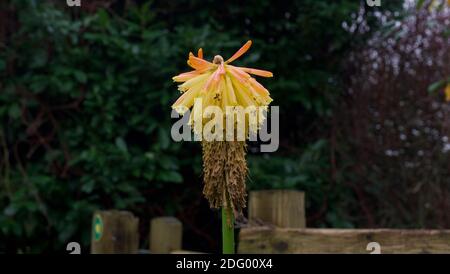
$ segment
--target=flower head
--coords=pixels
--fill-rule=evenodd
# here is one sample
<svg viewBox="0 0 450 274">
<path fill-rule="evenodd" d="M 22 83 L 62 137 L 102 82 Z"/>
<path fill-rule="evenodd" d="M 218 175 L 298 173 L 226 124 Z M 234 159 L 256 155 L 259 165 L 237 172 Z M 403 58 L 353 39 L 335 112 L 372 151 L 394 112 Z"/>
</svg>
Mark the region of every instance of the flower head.
<svg viewBox="0 0 450 274">
<path fill-rule="evenodd" d="M 272 73 L 268 71 L 250 68 L 234 66 L 230 64 L 244 54 L 250 47 L 253 42 L 249 41 L 225 62 L 221 55 L 216 55 L 210 63 L 203 58 L 203 50 L 199 48 L 197 56 L 190 52 L 187 64 L 195 70 L 173 77 L 173 81 L 181 83 L 178 87 L 182 94 L 171 107 L 181 114 L 185 114 L 189 109 L 193 109 L 189 122 L 196 134 L 201 135 L 203 123 L 206 129 L 211 121 L 213 130 L 223 134 L 222 122 L 226 119 L 227 127 L 225 131 L 227 135 L 227 143 L 220 140 L 203 140 L 202 145 L 203 153 L 204 193 L 209 202 L 211 207 L 224 207 L 239 211 L 246 205 L 245 181 L 247 174 L 247 167 L 245 157 L 246 149 L 245 136 L 249 136 L 250 132 L 256 132 L 257 128 L 261 125 L 264 118 L 264 112 L 272 100 L 267 89 L 257 82 L 251 75 L 266 77 L 273 77 Z M 240 140 L 228 139 L 230 133 L 234 136 L 234 124 L 238 125 L 237 133 L 242 132 L 244 137 Z M 221 110 L 219 118 L 218 112 L 214 112 L 214 118 L 205 114 L 209 109 Z M 229 132 L 228 123 L 231 119 L 232 128 Z M 234 122 L 235 113 L 239 118 Z M 228 113 L 231 108 L 232 112 Z"/>
<path fill-rule="evenodd" d="M 268 71 L 258 69 L 234 66 L 230 64 L 244 54 L 251 46 L 252 42 L 248 40 L 235 54 L 225 61 L 220 55 L 216 55 L 211 63 L 203 58 L 203 50 L 199 48 L 197 56 L 190 52 L 187 64 L 195 70 L 183 73 L 173 77 L 173 81 L 182 83 L 177 88 L 183 93 L 172 106 L 178 113 L 183 114 L 189 109 L 193 108 L 193 113 L 203 111 L 210 106 L 216 106 L 221 108 L 225 114 L 227 107 L 243 106 L 243 108 L 254 107 L 261 107 L 266 108 L 272 100 L 268 90 L 255 80 L 251 75 L 255 75 L 263 77 L 273 77 L 272 73 Z M 191 114 L 190 121 L 191 126 L 195 115 Z M 262 121 L 264 119 L 258 119 L 258 126 Z M 248 129 L 248 119 L 246 122 L 246 129 Z M 202 99 L 201 101 L 195 99 Z"/>
</svg>

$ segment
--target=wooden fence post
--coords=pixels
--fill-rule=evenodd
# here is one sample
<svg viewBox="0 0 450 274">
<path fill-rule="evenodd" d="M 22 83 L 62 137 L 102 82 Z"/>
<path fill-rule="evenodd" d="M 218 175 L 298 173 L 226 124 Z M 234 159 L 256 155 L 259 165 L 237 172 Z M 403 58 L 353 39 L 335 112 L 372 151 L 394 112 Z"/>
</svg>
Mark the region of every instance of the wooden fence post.
<svg viewBox="0 0 450 274">
<path fill-rule="evenodd" d="M 96 211 L 93 216 L 92 228 L 91 251 L 92 254 L 134 254 L 138 252 L 139 239 L 138 228 L 139 220 L 132 213 L 127 211 L 110 210 L 108 211 Z"/>
<path fill-rule="evenodd" d="M 182 244 L 182 223 L 177 219 L 173 217 L 158 217 L 151 220 L 150 229 L 150 252 L 153 253 L 166 254 L 176 250 L 181 250 Z"/>
<path fill-rule="evenodd" d="M 306 224 L 305 221 L 304 192 L 293 190 L 261 190 L 259 191 L 251 191 L 249 199 L 249 217 L 250 221 L 267 223 L 266 224 L 284 228 L 305 228 Z"/>
</svg>

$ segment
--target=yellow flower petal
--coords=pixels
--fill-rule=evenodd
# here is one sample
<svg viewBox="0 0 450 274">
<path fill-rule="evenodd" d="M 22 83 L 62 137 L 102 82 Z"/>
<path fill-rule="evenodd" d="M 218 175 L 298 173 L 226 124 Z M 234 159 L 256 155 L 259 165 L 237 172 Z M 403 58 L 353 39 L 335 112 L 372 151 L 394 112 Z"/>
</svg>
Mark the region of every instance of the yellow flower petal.
<svg viewBox="0 0 450 274">
<path fill-rule="evenodd" d="M 250 96 L 247 94 L 252 93 L 234 77 L 230 77 L 233 85 L 239 92 L 235 93 L 238 104 L 244 107 L 245 108 L 251 106 L 256 106 L 258 105 L 256 101 Z"/>
<path fill-rule="evenodd" d="M 226 88 L 227 98 L 230 103 L 230 106 L 234 106 L 237 105 L 237 101 L 230 77 L 227 74 L 225 77 L 226 84 Z"/>
<path fill-rule="evenodd" d="M 227 87 L 226 76 L 222 76 L 223 79 L 221 79 L 220 84 L 220 88 L 222 96 L 221 101 L 222 110 L 226 110 L 226 107 L 231 105 L 231 103 L 229 99 L 229 94 L 227 90 Z"/>
<path fill-rule="evenodd" d="M 230 63 L 237 59 L 245 53 L 251 47 L 252 41 L 250 40 L 240 48 L 232 57 L 228 59 L 225 63 Z"/>
<path fill-rule="evenodd" d="M 249 79 L 249 81 L 256 92 L 262 96 L 268 96 L 269 98 L 270 94 L 269 91 L 263 86 L 253 78 Z"/>
<path fill-rule="evenodd" d="M 203 86 L 206 82 L 206 81 L 211 74 L 212 73 L 205 73 L 194 77 L 185 82 L 178 87 L 180 91 L 185 91 L 194 86 L 199 84 L 203 83 Z"/>
<path fill-rule="evenodd" d="M 176 110 L 180 113 L 180 108 L 177 107 L 182 106 L 189 109 L 190 108 L 191 108 L 194 103 L 195 98 L 199 96 L 201 88 L 202 87 L 198 87 L 196 88 L 192 88 L 183 93 L 178 99 L 172 106 L 172 108 Z"/>
<path fill-rule="evenodd" d="M 446 101 L 450 101 L 450 83 L 446 85 L 445 91 Z"/>
</svg>

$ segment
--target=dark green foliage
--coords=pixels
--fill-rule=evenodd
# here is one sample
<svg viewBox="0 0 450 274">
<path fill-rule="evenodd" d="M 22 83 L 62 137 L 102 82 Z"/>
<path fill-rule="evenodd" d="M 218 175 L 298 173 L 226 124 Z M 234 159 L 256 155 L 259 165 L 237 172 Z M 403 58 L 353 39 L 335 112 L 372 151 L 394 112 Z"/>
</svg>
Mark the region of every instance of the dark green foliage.
<svg viewBox="0 0 450 274">
<path fill-rule="evenodd" d="M 336 179 L 330 165 L 328 126 L 333 103 L 340 90 L 339 65 L 352 43 L 353 36 L 342 28 L 342 22 L 349 21 L 361 4 L 357 1 L 237 1 L 224 4 L 211 1 L 128 1 L 83 1 L 83 10 L 65 7 L 60 1 L 28 1 L 4 2 L 0 6 L 8 16 L 0 25 L 4 26 L 0 42 L 0 158 L 0 251 L 21 252 L 62 251 L 70 240 L 80 241 L 86 249 L 90 240 L 90 223 L 93 210 L 114 208 L 131 210 L 141 218 L 142 237 L 147 236 L 147 220 L 155 215 L 173 214 L 185 221 L 187 235 L 202 244 L 187 242 L 187 247 L 214 251 L 217 247 L 211 237 L 219 229 L 212 213 L 204 213 L 207 206 L 202 197 L 200 145 L 191 143 L 174 143 L 170 137 L 170 106 L 178 94 L 171 77 L 188 69 L 186 62 L 188 52 L 203 47 L 208 60 L 218 53 L 228 57 L 248 39 L 255 41 L 252 50 L 235 64 L 272 70 L 275 78 L 261 81 L 272 93 L 275 104 L 281 108 L 281 148 L 276 154 L 249 156 L 252 179 L 249 188 L 295 188 L 307 191 L 309 223 L 319 226 L 353 226 L 343 208 L 353 200 L 352 195 L 334 186 Z M 106 2 L 111 4 L 106 10 L 100 7 Z"/>
</svg>

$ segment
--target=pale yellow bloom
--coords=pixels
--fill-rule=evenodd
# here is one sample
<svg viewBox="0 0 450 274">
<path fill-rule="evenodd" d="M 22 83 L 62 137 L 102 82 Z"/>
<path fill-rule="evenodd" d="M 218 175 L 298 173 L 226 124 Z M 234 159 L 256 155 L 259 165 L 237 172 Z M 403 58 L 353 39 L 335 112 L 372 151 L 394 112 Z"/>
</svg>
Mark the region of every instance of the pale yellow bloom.
<svg viewBox="0 0 450 274">
<path fill-rule="evenodd" d="M 248 41 L 230 58 L 225 62 L 221 56 L 216 55 L 211 63 L 203 59 L 203 52 L 200 48 L 196 56 L 190 52 L 187 64 L 195 70 L 183 73 L 173 77 L 173 81 L 182 83 L 177 88 L 183 93 L 171 107 L 182 115 L 188 109 L 194 108 L 190 120 L 193 120 L 194 113 L 202 111 L 209 106 L 219 106 L 225 114 L 227 107 L 240 106 L 244 108 L 251 107 L 267 107 L 272 100 L 270 96 L 269 91 L 254 79 L 250 74 L 265 77 L 273 77 L 272 73 L 268 71 L 250 68 L 233 66 L 229 64 L 241 56 L 250 48 L 252 42 Z M 197 99 L 201 99 L 202 107 L 196 106 Z"/>
</svg>

